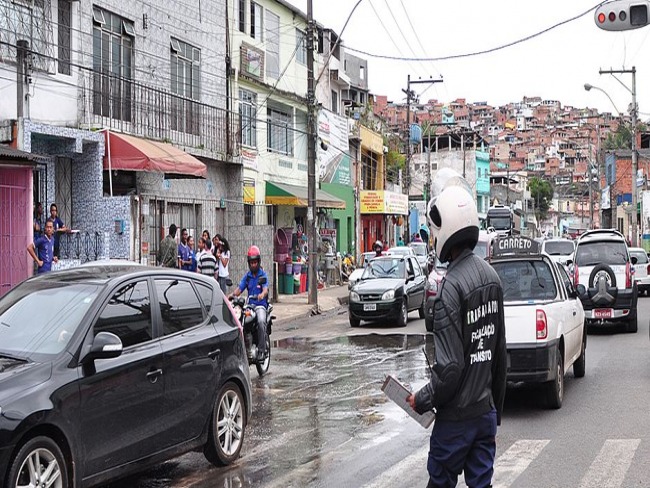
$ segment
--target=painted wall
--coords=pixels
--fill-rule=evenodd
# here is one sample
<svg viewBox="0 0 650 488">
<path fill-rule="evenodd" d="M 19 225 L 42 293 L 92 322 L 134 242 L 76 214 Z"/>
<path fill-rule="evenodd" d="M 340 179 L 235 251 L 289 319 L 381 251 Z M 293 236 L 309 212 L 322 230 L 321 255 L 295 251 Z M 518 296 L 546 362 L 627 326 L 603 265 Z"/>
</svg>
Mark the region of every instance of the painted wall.
<svg viewBox="0 0 650 488">
<path fill-rule="evenodd" d="M 328 210 L 332 218 L 339 221 L 336 244 L 337 250 L 343 253 L 349 250 L 354 256 L 355 239 L 354 235 L 355 215 L 355 202 L 354 189 L 350 186 L 328 183 L 321 183 L 321 189 L 328 193 L 341 199 L 346 202 L 346 210 Z M 348 229 L 348 218 L 350 222 L 350 229 Z"/>
</svg>

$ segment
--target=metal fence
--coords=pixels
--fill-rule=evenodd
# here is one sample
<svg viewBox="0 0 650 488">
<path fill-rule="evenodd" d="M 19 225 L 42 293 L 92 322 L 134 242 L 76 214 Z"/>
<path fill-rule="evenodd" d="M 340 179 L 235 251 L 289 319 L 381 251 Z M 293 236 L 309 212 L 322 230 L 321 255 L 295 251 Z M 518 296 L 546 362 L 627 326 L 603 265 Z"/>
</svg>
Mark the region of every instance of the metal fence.
<svg viewBox="0 0 650 488">
<path fill-rule="evenodd" d="M 59 241 L 59 260 L 77 260 L 83 263 L 97 260 L 104 255 L 104 251 L 103 247 L 104 239 L 103 235 L 98 232 L 85 232 L 81 232 L 61 235 Z"/>
<path fill-rule="evenodd" d="M 90 128 L 98 127 L 115 129 L 128 134 L 171 143 L 188 148 L 193 148 L 210 153 L 216 157 L 225 158 L 229 155 L 238 155 L 240 144 L 240 115 L 226 110 L 184 97 L 128 79 L 101 72 L 88 71 L 81 73 L 80 118 L 84 126 Z"/>
</svg>

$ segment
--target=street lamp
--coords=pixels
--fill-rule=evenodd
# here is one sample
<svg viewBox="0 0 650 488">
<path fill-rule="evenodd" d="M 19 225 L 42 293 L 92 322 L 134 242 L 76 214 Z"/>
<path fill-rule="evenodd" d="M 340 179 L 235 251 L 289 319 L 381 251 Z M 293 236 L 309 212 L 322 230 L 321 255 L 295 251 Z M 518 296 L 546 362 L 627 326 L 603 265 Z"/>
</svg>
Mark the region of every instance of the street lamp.
<svg viewBox="0 0 650 488">
<path fill-rule="evenodd" d="M 584 86 L 585 91 L 589 91 L 593 89 L 601 92 L 607 96 L 611 103 L 620 117 L 623 117 L 621 113 L 616 106 L 616 105 L 613 100 L 608 93 L 604 90 L 596 86 L 592 85 L 588 83 L 585 83 Z"/>
<path fill-rule="evenodd" d="M 632 200 L 632 211 L 633 215 L 632 222 L 632 237 L 631 242 L 633 247 L 638 246 L 638 226 L 637 221 L 638 217 L 637 210 L 637 170 L 638 166 L 637 143 L 636 139 L 637 135 L 637 113 L 636 90 L 636 70 L 633 66 L 631 70 L 600 70 L 598 74 L 611 74 L 632 96 L 632 103 L 630 107 L 632 139 L 631 143 L 632 157 L 632 186 L 631 190 Z M 632 73 L 632 89 L 628 88 L 615 74 Z M 605 94 L 621 117 L 622 115 L 607 92 L 602 89 L 586 83 L 584 86 L 585 90 L 589 91 L 593 88 Z"/>
</svg>

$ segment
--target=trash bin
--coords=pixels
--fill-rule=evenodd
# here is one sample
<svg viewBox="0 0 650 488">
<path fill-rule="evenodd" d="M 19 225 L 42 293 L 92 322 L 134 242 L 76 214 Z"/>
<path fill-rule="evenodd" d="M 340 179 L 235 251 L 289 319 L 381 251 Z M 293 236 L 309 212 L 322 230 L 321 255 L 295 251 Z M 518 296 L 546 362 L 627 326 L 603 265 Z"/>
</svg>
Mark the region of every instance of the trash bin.
<svg viewBox="0 0 650 488">
<path fill-rule="evenodd" d="M 304 265 L 301 270 L 300 281 L 300 287 L 301 293 L 306 292 L 307 290 L 307 269 Z"/>
<path fill-rule="evenodd" d="M 328 253 L 326 254 L 325 255 L 325 267 L 328 271 L 329 270 L 335 269 L 334 258 L 335 260 L 335 255 L 332 253 Z"/>
<path fill-rule="evenodd" d="M 284 274 L 283 277 L 285 294 L 290 295 L 294 293 L 293 276 L 293 274 Z"/>
</svg>

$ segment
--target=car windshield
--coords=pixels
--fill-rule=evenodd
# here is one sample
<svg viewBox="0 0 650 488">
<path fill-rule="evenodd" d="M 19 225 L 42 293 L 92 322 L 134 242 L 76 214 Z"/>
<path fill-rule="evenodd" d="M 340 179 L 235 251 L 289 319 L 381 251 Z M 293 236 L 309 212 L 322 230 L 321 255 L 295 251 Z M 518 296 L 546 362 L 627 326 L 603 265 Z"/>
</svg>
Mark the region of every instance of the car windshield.
<svg viewBox="0 0 650 488">
<path fill-rule="evenodd" d="M 544 250 L 547 254 L 552 255 L 571 255 L 574 251 L 574 246 L 573 242 L 569 241 L 551 241 L 544 243 Z"/>
<path fill-rule="evenodd" d="M 556 298 L 557 292 L 551 270 L 546 262 L 540 260 L 530 261 L 521 260 L 522 261 L 494 262 L 493 266 L 501 280 L 504 294 L 504 301 L 547 300 Z"/>
<path fill-rule="evenodd" d="M 506 230 L 511 228 L 511 219 L 508 217 L 488 217 L 488 225 L 492 227 L 497 230 Z"/>
<path fill-rule="evenodd" d="M 422 243 L 412 243 L 408 246 L 413 250 L 417 257 L 418 256 L 427 256 L 427 249 L 426 244 Z"/>
<path fill-rule="evenodd" d="M 648 257 L 645 251 L 639 250 L 641 251 L 631 250 L 630 252 L 630 256 L 632 257 L 636 257 L 637 259 L 637 264 L 644 264 L 648 263 Z"/>
<path fill-rule="evenodd" d="M 625 265 L 628 261 L 626 243 L 615 241 L 602 241 L 600 242 L 592 242 L 579 244 L 577 248 L 575 261 L 577 266 L 591 266 L 603 263 L 609 265 Z"/>
<path fill-rule="evenodd" d="M 362 275 L 362 279 L 385 278 L 403 278 L 405 274 L 405 264 L 403 260 L 399 259 L 376 259 L 371 262 Z"/>
<path fill-rule="evenodd" d="M 99 292 L 99 287 L 95 285 L 60 283 L 34 281 L 24 283 L 11 291 L 0 300 L 0 354 L 18 358 L 39 360 L 44 355 L 55 355 L 63 351 Z"/>
</svg>

